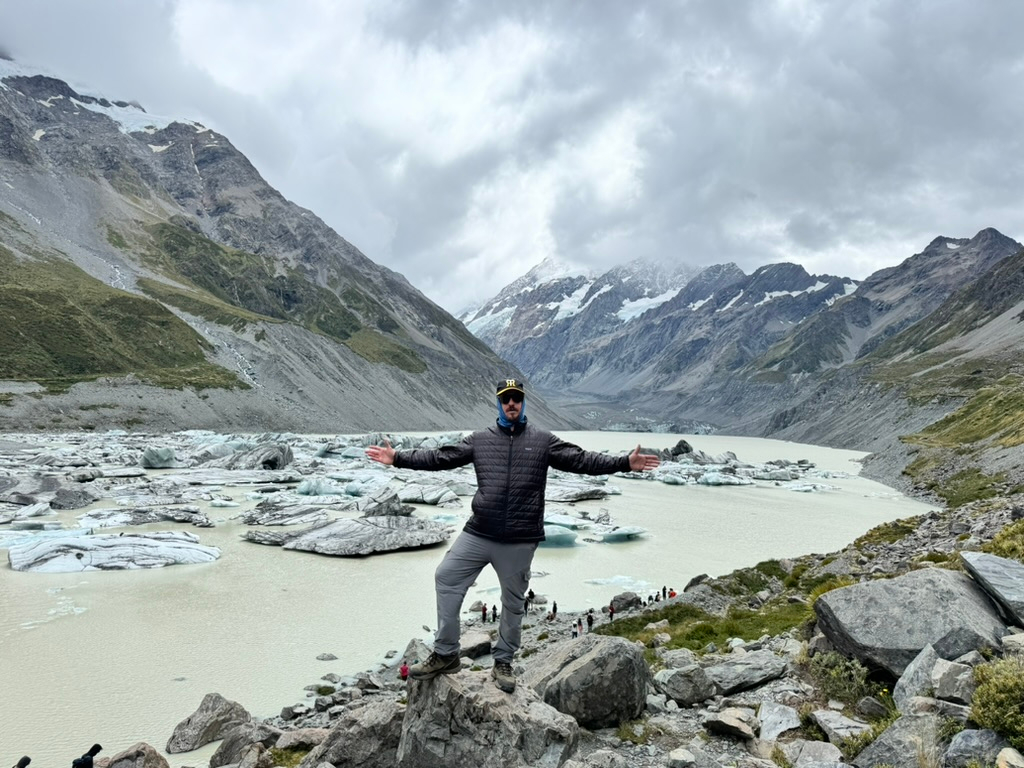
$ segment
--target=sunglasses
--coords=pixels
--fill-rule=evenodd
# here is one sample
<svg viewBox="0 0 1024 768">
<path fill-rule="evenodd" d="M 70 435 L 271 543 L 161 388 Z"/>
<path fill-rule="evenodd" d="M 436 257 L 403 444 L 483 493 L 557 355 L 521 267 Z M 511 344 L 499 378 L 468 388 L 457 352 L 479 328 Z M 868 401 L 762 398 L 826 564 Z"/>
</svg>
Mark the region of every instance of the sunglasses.
<svg viewBox="0 0 1024 768">
<path fill-rule="evenodd" d="M 514 391 L 511 391 L 500 394 L 500 400 L 503 405 L 507 405 L 511 402 L 521 403 L 523 400 L 523 394 L 520 392 Z"/>
</svg>

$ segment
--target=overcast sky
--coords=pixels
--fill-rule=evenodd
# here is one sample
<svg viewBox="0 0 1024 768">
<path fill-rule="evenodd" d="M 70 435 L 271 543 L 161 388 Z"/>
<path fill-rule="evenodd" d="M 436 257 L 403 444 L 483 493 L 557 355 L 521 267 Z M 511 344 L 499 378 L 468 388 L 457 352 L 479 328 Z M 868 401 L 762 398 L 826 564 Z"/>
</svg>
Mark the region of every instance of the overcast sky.
<svg viewBox="0 0 1024 768">
<path fill-rule="evenodd" d="M 372 259 L 401 273 L 436 302 L 453 312 L 489 297 L 547 256 L 597 271 L 641 256 L 694 265 L 734 262 L 748 272 L 769 262 L 797 261 L 810 271 L 860 278 L 922 250 L 934 236 L 969 237 L 989 225 L 1020 241 L 1024 237 L 1024 3 L 1017 0 L 678 0 L 671 2 L 488 0 L 0 0 L 0 47 L 22 64 L 41 66 L 85 92 L 139 102 L 151 113 L 193 119 L 227 136 L 286 197 L 312 210 Z"/>
</svg>

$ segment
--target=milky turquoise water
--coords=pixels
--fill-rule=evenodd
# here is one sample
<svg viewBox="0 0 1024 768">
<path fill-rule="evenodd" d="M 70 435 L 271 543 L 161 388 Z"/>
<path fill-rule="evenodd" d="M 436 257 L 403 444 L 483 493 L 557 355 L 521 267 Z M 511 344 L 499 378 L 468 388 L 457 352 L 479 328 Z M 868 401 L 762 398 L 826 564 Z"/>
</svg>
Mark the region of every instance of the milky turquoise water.
<svg viewBox="0 0 1024 768">
<path fill-rule="evenodd" d="M 430 637 L 422 625 L 435 626 L 432 574 L 447 546 L 359 559 L 333 558 L 246 543 L 239 536 L 247 528 L 227 518 L 239 509 L 209 509 L 217 528 L 189 530 L 224 553 L 217 563 L 142 571 L 65 574 L 15 573 L 0 555 L 0 764 L 14 764 L 23 753 L 33 757 L 33 766 L 65 765 L 98 741 L 107 757 L 141 740 L 162 750 L 175 724 L 195 711 L 205 693 L 216 691 L 263 717 L 306 698 L 303 688 L 330 671 L 346 675 L 381 663 L 387 650 L 402 650 L 412 637 Z M 862 453 L 751 438 L 568 432 L 559 434 L 592 450 L 672 446 L 682 436 L 709 455 L 731 450 L 752 464 L 778 458 L 808 459 L 840 476 L 810 478 L 836 489 L 802 494 L 768 483 L 737 487 L 676 486 L 622 478 L 610 480 L 623 494 L 564 508 L 568 513 L 608 511 L 616 524 L 643 526 L 647 536 L 618 545 L 581 542 L 573 548 L 539 548 L 531 588 L 558 602 L 560 612 L 598 608 L 622 590 L 650 593 L 664 585 L 681 590 L 695 574 L 719 575 L 766 559 L 838 550 L 880 522 L 921 514 L 930 507 L 856 475 Z M 497 601 L 497 581 L 488 568 L 465 600 Z M 170 758 L 171 765 L 204 766 L 214 746 Z M 246 507 L 244 488 L 226 490 Z M 461 510 L 446 511 L 461 520 L 468 516 L 468 498 Z M 338 661 L 317 661 L 320 653 L 334 653 Z M 146 527 L 162 530 L 184 526 L 163 524 Z M 71 522 L 82 510 L 61 514 Z"/>
</svg>

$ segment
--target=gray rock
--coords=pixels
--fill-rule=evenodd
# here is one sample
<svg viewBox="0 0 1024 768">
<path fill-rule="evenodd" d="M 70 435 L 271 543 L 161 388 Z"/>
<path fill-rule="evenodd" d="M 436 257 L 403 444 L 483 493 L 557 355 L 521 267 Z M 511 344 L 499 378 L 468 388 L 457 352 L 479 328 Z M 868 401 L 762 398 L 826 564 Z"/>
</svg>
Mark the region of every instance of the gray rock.
<svg viewBox="0 0 1024 768">
<path fill-rule="evenodd" d="M 866 582 L 825 593 L 815 603 L 814 608 L 820 627 L 833 645 L 845 655 L 855 657 L 868 665 L 881 666 L 898 677 L 925 645 L 931 643 L 942 658 L 953 658 L 985 644 L 995 646 L 1007 630 L 982 590 L 965 574 L 939 569 L 927 569 L 908 573 L 898 578 Z"/>
<path fill-rule="evenodd" d="M 849 718 L 838 712 L 830 710 L 817 710 L 812 713 L 811 717 L 826 735 L 830 743 L 839 746 L 846 740 L 860 735 L 871 730 L 871 726 L 867 723 Z"/>
<path fill-rule="evenodd" d="M 252 717 L 241 704 L 226 699 L 218 693 L 208 693 L 203 699 L 198 709 L 175 727 L 164 751 L 173 754 L 190 751 L 216 740 L 223 738 L 231 729 L 240 724 L 251 721 Z"/>
<path fill-rule="evenodd" d="M 842 761 L 842 754 L 838 747 L 828 742 L 795 739 L 790 741 L 779 744 L 787 760 L 793 768 L 805 768 L 818 763 L 838 763 Z"/>
<path fill-rule="evenodd" d="M 801 723 L 799 713 L 791 707 L 766 700 L 760 707 L 758 711 L 758 717 L 760 724 L 759 736 L 762 740 L 773 741 L 784 732 L 800 727 Z"/>
<path fill-rule="evenodd" d="M 636 593 L 630 592 L 625 592 L 617 595 L 611 599 L 610 604 L 614 609 L 617 615 L 625 611 L 639 609 L 643 607 L 643 601 Z"/>
<path fill-rule="evenodd" d="M 669 669 L 684 667 L 697 663 L 697 657 L 695 653 L 684 647 L 679 649 L 663 650 L 659 649 L 657 656 L 661 659 L 664 666 Z"/>
<path fill-rule="evenodd" d="M 965 768 L 972 763 L 988 766 L 995 764 L 997 757 L 1001 750 L 1010 745 L 1005 738 L 988 729 L 965 729 L 954 735 L 944 755 L 942 764 L 944 768 Z"/>
<path fill-rule="evenodd" d="M 711 733 L 752 742 L 756 737 L 756 731 L 759 726 L 752 714 L 748 716 L 739 708 L 731 707 L 707 717 L 703 723 L 704 728 Z"/>
<path fill-rule="evenodd" d="M 905 714 L 907 701 L 912 697 L 923 695 L 933 689 L 932 676 L 932 670 L 938 658 L 933 647 L 928 643 L 907 666 L 895 684 L 893 691 L 893 699 L 898 711 Z"/>
<path fill-rule="evenodd" d="M 976 685 L 972 667 L 943 659 L 937 659 L 932 671 L 931 680 L 933 689 L 937 698 L 956 703 L 967 705 L 971 703 Z"/>
<path fill-rule="evenodd" d="M 278 739 L 275 745 L 276 749 L 311 750 L 324 742 L 330 733 L 330 729 L 324 728 L 301 728 L 283 732 Z"/>
<path fill-rule="evenodd" d="M 1024 564 L 994 555 L 977 552 L 962 552 L 961 557 L 966 569 L 1000 607 L 1011 622 L 1024 627 Z"/>
<path fill-rule="evenodd" d="M 786 669 L 786 661 L 769 650 L 749 652 L 735 659 L 729 659 L 705 668 L 708 677 L 716 686 L 719 693 L 726 695 L 761 685 L 765 682 L 782 676 Z"/>
<path fill-rule="evenodd" d="M 661 670 L 654 675 L 654 683 L 656 688 L 681 706 L 687 706 L 704 701 L 715 694 L 715 685 L 701 667 L 696 664 L 692 664 L 686 667 Z"/>
<path fill-rule="evenodd" d="M 592 729 L 617 725 L 623 721 L 637 718 L 645 708 L 647 690 L 651 682 L 650 673 L 641 647 L 622 638 L 587 634 L 576 642 L 557 644 L 531 658 L 529 666 L 522 678 L 522 683 L 533 688 L 546 703 L 575 718 L 581 726 Z"/>
<path fill-rule="evenodd" d="M 314 768 L 325 763 L 334 766 L 360 766 L 364 768 L 393 768 L 396 764 L 396 756 L 406 707 L 392 700 L 384 699 L 345 709 L 325 739 L 304 757 L 299 768 Z"/>
<path fill-rule="evenodd" d="M 942 717 L 931 714 L 921 715 L 904 715 L 899 718 L 874 741 L 858 754 L 851 762 L 859 768 L 877 768 L 884 765 L 894 768 L 919 768 L 923 765 L 937 765 L 941 759 L 942 751 L 938 735 Z"/>
<path fill-rule="evenodd" d="M 282 734 L 281 730 L 271 725 L 253 720 L 236 725 L 226 732 L 221 742 L 209 761 L 209 768 L 219 768 L 228 764 L 240 762 L 245 752 L 255 743 L 260 743 L 265 747 L 274 747 Z"/>
<path fill-rule="evenodd" d="M 407 709 L 402 725 L 397 760 L 389 764 L 401 767 L 473 765 L 479 768 L 515 768 L 519 766 L 559 766 L 574 752 L 579 738 L 579 727 L 575 720 L 541 701 L 529 685 L 519 684 L 513 694 L 503 693 L 494 686 L 487 673 L 463 672 L 457 675 L 441 676 L 431 681 L 410 683 Z"/>
<path fill-rule="evenodd" d="M 1017 750 L 1011 747 L 1005 747 L 998 755 L 996 759 L 996 768 L 1024 768 L 1024 756 Z"/>
<path fill-rule="evenodd" d="M 159 754 L 155 748 L 145 742 L 139 742 L 111 757 L 106 768 L 169 768 L 169 764 L 165 758 Z"/>
<path fill-rule="evenodd" d="M 490 654 L 492 649 L 490 633 L 486 631 L 476 630 L 464 633 L 460 638 L 460 655 L 467 658 L 473 659 Z"/>
</svg>

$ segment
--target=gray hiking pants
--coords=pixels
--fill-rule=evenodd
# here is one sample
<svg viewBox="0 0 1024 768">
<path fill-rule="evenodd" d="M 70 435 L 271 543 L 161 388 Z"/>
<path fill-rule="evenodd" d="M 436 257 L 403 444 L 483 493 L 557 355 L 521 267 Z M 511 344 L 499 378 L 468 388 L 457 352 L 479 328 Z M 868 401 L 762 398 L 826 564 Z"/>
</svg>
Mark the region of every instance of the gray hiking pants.
<svg viewBox="0 0 1024 768">
<path fill-rule="evenodd" d="M 537 543 L 505 543 L 488 539 L 463 531 L 449 550 L 435 572 L 438 629 L 435 636 L 434 651 L 441 655 L 449 656 L 459 653 L 461 628 L 460 613 L 463 601 L 469 588 L 486 565 L 491 564 L 500 580 L 502 605 L 498 639 L 493 651 L 495 661 L 511 662 L 521 643 L 521 626 L 524 613 L 524 595 L 529 582 L 530 570 Z"/>
</svg>

